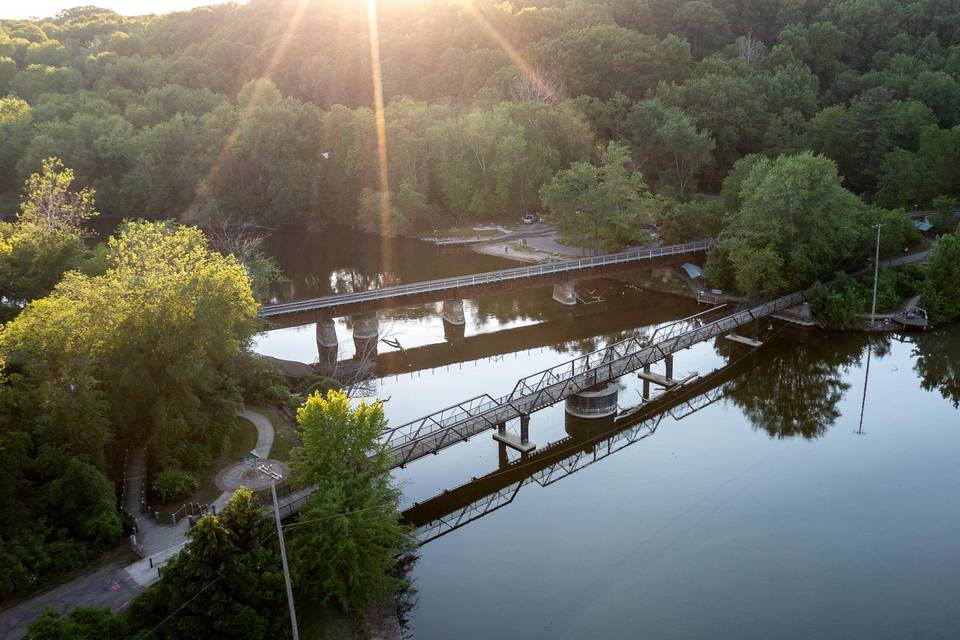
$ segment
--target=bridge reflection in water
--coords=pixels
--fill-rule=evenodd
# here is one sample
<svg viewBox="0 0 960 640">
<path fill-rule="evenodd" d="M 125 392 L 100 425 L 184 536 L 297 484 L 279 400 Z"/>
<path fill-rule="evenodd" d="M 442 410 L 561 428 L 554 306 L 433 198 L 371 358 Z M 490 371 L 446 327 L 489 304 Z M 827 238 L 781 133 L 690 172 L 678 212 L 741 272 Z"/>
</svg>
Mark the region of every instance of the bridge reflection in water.
<svg viewBox="0 0 960 640">
<path fill-rule="evenodd" d="M 425 544 L 510 504 L 524 485 L 531 483 L 546 487 L 604 459 L 654 434 L 665 418 L 681 420 L 719 400 L 724 396 L 726 384 L 746 369 L 744 362 L 752 353 L 707 375 L 666 390 L 658 396 L 636 407 L 605 419 L 584 420 L 567 415 L 565 427 L 567 436 L 535 451 L 512 460 L 507 459 L 505 446 L 500 445 L 500 463 L 497 470 L 411 506 L 403 514 L 404 521 L 415 527 L 415 536 L 420 544 Z"/>
</svg>

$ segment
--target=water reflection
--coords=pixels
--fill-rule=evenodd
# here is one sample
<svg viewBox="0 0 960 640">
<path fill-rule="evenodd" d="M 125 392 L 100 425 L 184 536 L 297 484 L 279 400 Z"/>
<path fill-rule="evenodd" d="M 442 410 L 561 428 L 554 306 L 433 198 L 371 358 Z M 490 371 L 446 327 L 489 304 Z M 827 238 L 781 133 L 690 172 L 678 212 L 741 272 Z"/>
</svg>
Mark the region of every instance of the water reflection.
<svg viewBox="0 0 960 640">
<path fill-rule="evenodd" d="M 748 372 L 729 386 L 729 397 L 743 412 L 755 428 L 764 430 L 772 437 L 780 439 L 798 436 L 807 439 L 817 438 L 833 425 L 841 414 L 838 405 L 851 386 L 842 379 L 847 368 L 860 362 L 866 338 L 811 331 L 790 328 L 782 331 L 775 341 L 763 348 L 770 351 L 764 357 L 756 356 Z M 741 347 L 720 339 L 717 345 L 718 352 L 728 352 Z"/>
<path fill-rule="evenodd" d="M 272 302 L 280 302 L 362 290 L 423 280 L 501 269 L 516 266 L 515 262 L 467 251 L 452 254 L 439 252 L 428 244 L 410 239 L 384 239 L 346 227 L 330 226 L 318 230 L 291 226 L 278 229 L 265 239 L 264 246 L 267 252 L 276 259 L 286 275 L 287 281 L 277 284 L 271 291 Z"/>
<path fill-rule="evenodd" d="M 416 528 L 415 534 L 421 543 L 433 541 L 510 505 L 524 486 L 531 483 L 544 487 L 554 484 L 606 459 L 630 446 L 655 434 L 662 421 L 669 416 L 678 421 L 690 416 L 719 400 L 724 394 L 724 386 L 743 370 L 743 360 L 724 366 L 685 387 L 678 387 L 619 415 L 593 419 L 579 418 L 564 414 L 564 437 L 528 453 L 509 460 L 505 445 L 499 444 L 499 463 L 497 469 L 459 486 L 444 491 L 426 500 L 414 504 L 403 512 L 404 520 Z"/>
<path fill-rule="evenodd" d="M 914 334 L 913 341 L 914 346 L 915 370 L 919 375 L 922 388 L 929 391 L 938 390 L 943 398 L 951 402 L 955 408 L 960 407 L 960 327 L 954 326 L 950 328 Z"/>
</svg>

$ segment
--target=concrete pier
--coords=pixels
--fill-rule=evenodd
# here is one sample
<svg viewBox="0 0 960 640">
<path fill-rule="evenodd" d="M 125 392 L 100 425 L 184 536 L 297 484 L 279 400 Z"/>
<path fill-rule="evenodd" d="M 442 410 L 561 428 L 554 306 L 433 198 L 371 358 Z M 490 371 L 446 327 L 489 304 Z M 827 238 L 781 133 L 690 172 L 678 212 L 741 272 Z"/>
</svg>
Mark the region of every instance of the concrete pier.
<svg viewBox="0 0 960 640">
<path fill-rule="evenodd" d="M 316 338 L 318 346 L 326 348 L 337 347 L 339 342 L 336 332 L 336 327 L 335 322 L 331 319 L 324 319 L 316 322 Z"/>
<path fill-rule="evenodd" d="M 444 336 L 447 342 L 455 344 L 463 341 L 465 334 L 465 317 L 463 303 L 462 299 L 450 299 L 443 301 L 441 314 L 443 322 Z"/>
<path fill-rule="evenodd" d="M 497 430 L 493 435 L 493 439 L 497 441 L 501 447 L 509 447 L 523 454 L 526 454 L 536 449 L 536 445 L 529 441 L 529 422 L 530 416 L 527 414 L 520 416 L 520 435 L 508 432 L 505 423 L 498 423 Z"/>
<path fill-rule="evenodd" d="M 553 285 L 553 292 L 552 296 L 553 300 L 565 306 L 575 306 L 577 303 L 577 298 L 575 286 L 575 281 L 567 281 Z"/>
<path fill-rule="evenodd" d="M 443 319 L 443 325 L 444 337 L 447 342 L 453 344 L 461 344 L 465 339 L 465 324 L 455 324 Z"/>
<path fill-rule="evenodd" d="M 318 348 L 319 363 L 327 366 L 336 364 L 338 357 L 338 353 L 339 341 L 336 332 L 336 327 L 333 319 L 326 319 L 316 322 L 316 340 Z"/>
<path fill-rule="evenodd" d="M 609 417 L 617 413 L 618 407 L 618 398 L 619 388 L 617 384 L 612 381 L 599 387 L 579 392 L 570 396 L 566 399 L 565 406 L 566 413 L 575 417 L 588 419 Z"/>
<path fill-rule="evenodd" d="M 458 298 L 453 300 L 444 300 L 442 308 L 442 317 L 445 322 L 455 325 L 465 325 L 465 319 L 463 301 Z"/>
<path fill-rule="evenodd" d="M 738 334 L 732 333 L 726 336 L 727 339 L 736 342 L 752 347 L 756 348 L 762 346 L 763 344 L 761 341 L 742 336 Z"/>
<path fill-rule="evenodd" d="M 361 359 L 368 356 L 376 355 L 379 338 L 379 324 L 377 314 L 371 313 L 352 317 L 353 325 L 353 338 L 356 351 L 355 358 Z"/>
</svg>

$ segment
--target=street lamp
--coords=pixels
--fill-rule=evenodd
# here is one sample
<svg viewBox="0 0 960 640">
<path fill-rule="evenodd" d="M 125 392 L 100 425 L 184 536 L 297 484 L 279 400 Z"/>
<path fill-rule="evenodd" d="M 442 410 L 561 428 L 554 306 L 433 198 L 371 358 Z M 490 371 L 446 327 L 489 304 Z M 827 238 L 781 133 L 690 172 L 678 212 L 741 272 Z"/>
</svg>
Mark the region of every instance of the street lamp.
<svg viewBox="0 0 960 640">
<path fill-rule="evenodd" d="M 875 262 L 875 273 L 873 291 L 873 296 L 871 316 L 871 327 L 875 327 L 875 323 L 877 292 L 878 275 L 879 265 L 879 252 L 880 228 L 884 225 L 878 224 L 873 226 L 877 229 Z"/>
</svg>

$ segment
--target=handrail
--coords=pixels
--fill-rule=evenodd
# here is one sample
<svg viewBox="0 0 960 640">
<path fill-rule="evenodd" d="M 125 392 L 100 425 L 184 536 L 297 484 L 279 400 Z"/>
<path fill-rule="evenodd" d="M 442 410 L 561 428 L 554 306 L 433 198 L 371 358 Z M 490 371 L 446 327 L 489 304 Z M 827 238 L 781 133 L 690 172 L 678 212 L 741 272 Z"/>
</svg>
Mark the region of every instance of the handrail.
<svg viewBox="0 0 960 640">
<path fill-rule="evenodd" d="M 801 291 L 729 315 L 707 324 L 690 329 L 683 320 L 663 326 L 670 329 L 653 342 L 643 338 L 633 337 L 612 344 L 602 349 L 570 360 L 520 380 L 509 395 L 497 399 L 485 394 L 394 428 L 385 433 L 381 440 L 397 458 L 401 465 L 521 415 L 527 414 L 559 401 L 570 394 L 631 372 L 705 340 L 724 334 L 750 322 L 804 302 L 809 292 Z"/>
<path fill-rule="evenodd" d="M 380 288 L 364 291 L 346 293 L 262 306 L 258 314 L 262 317 L 269 317 L 302 311 L 313 310 L 369 301 L 407 296 L 425 292 L 448 290 L 580 270 L 600 266 L 610 265 L 707 250 L 711 243 L 710 239 L 655 248 L 638 249 L 617 253 L 552 263 L 519 267 L 465 276 L 458 276 Z"/>
</svg>

